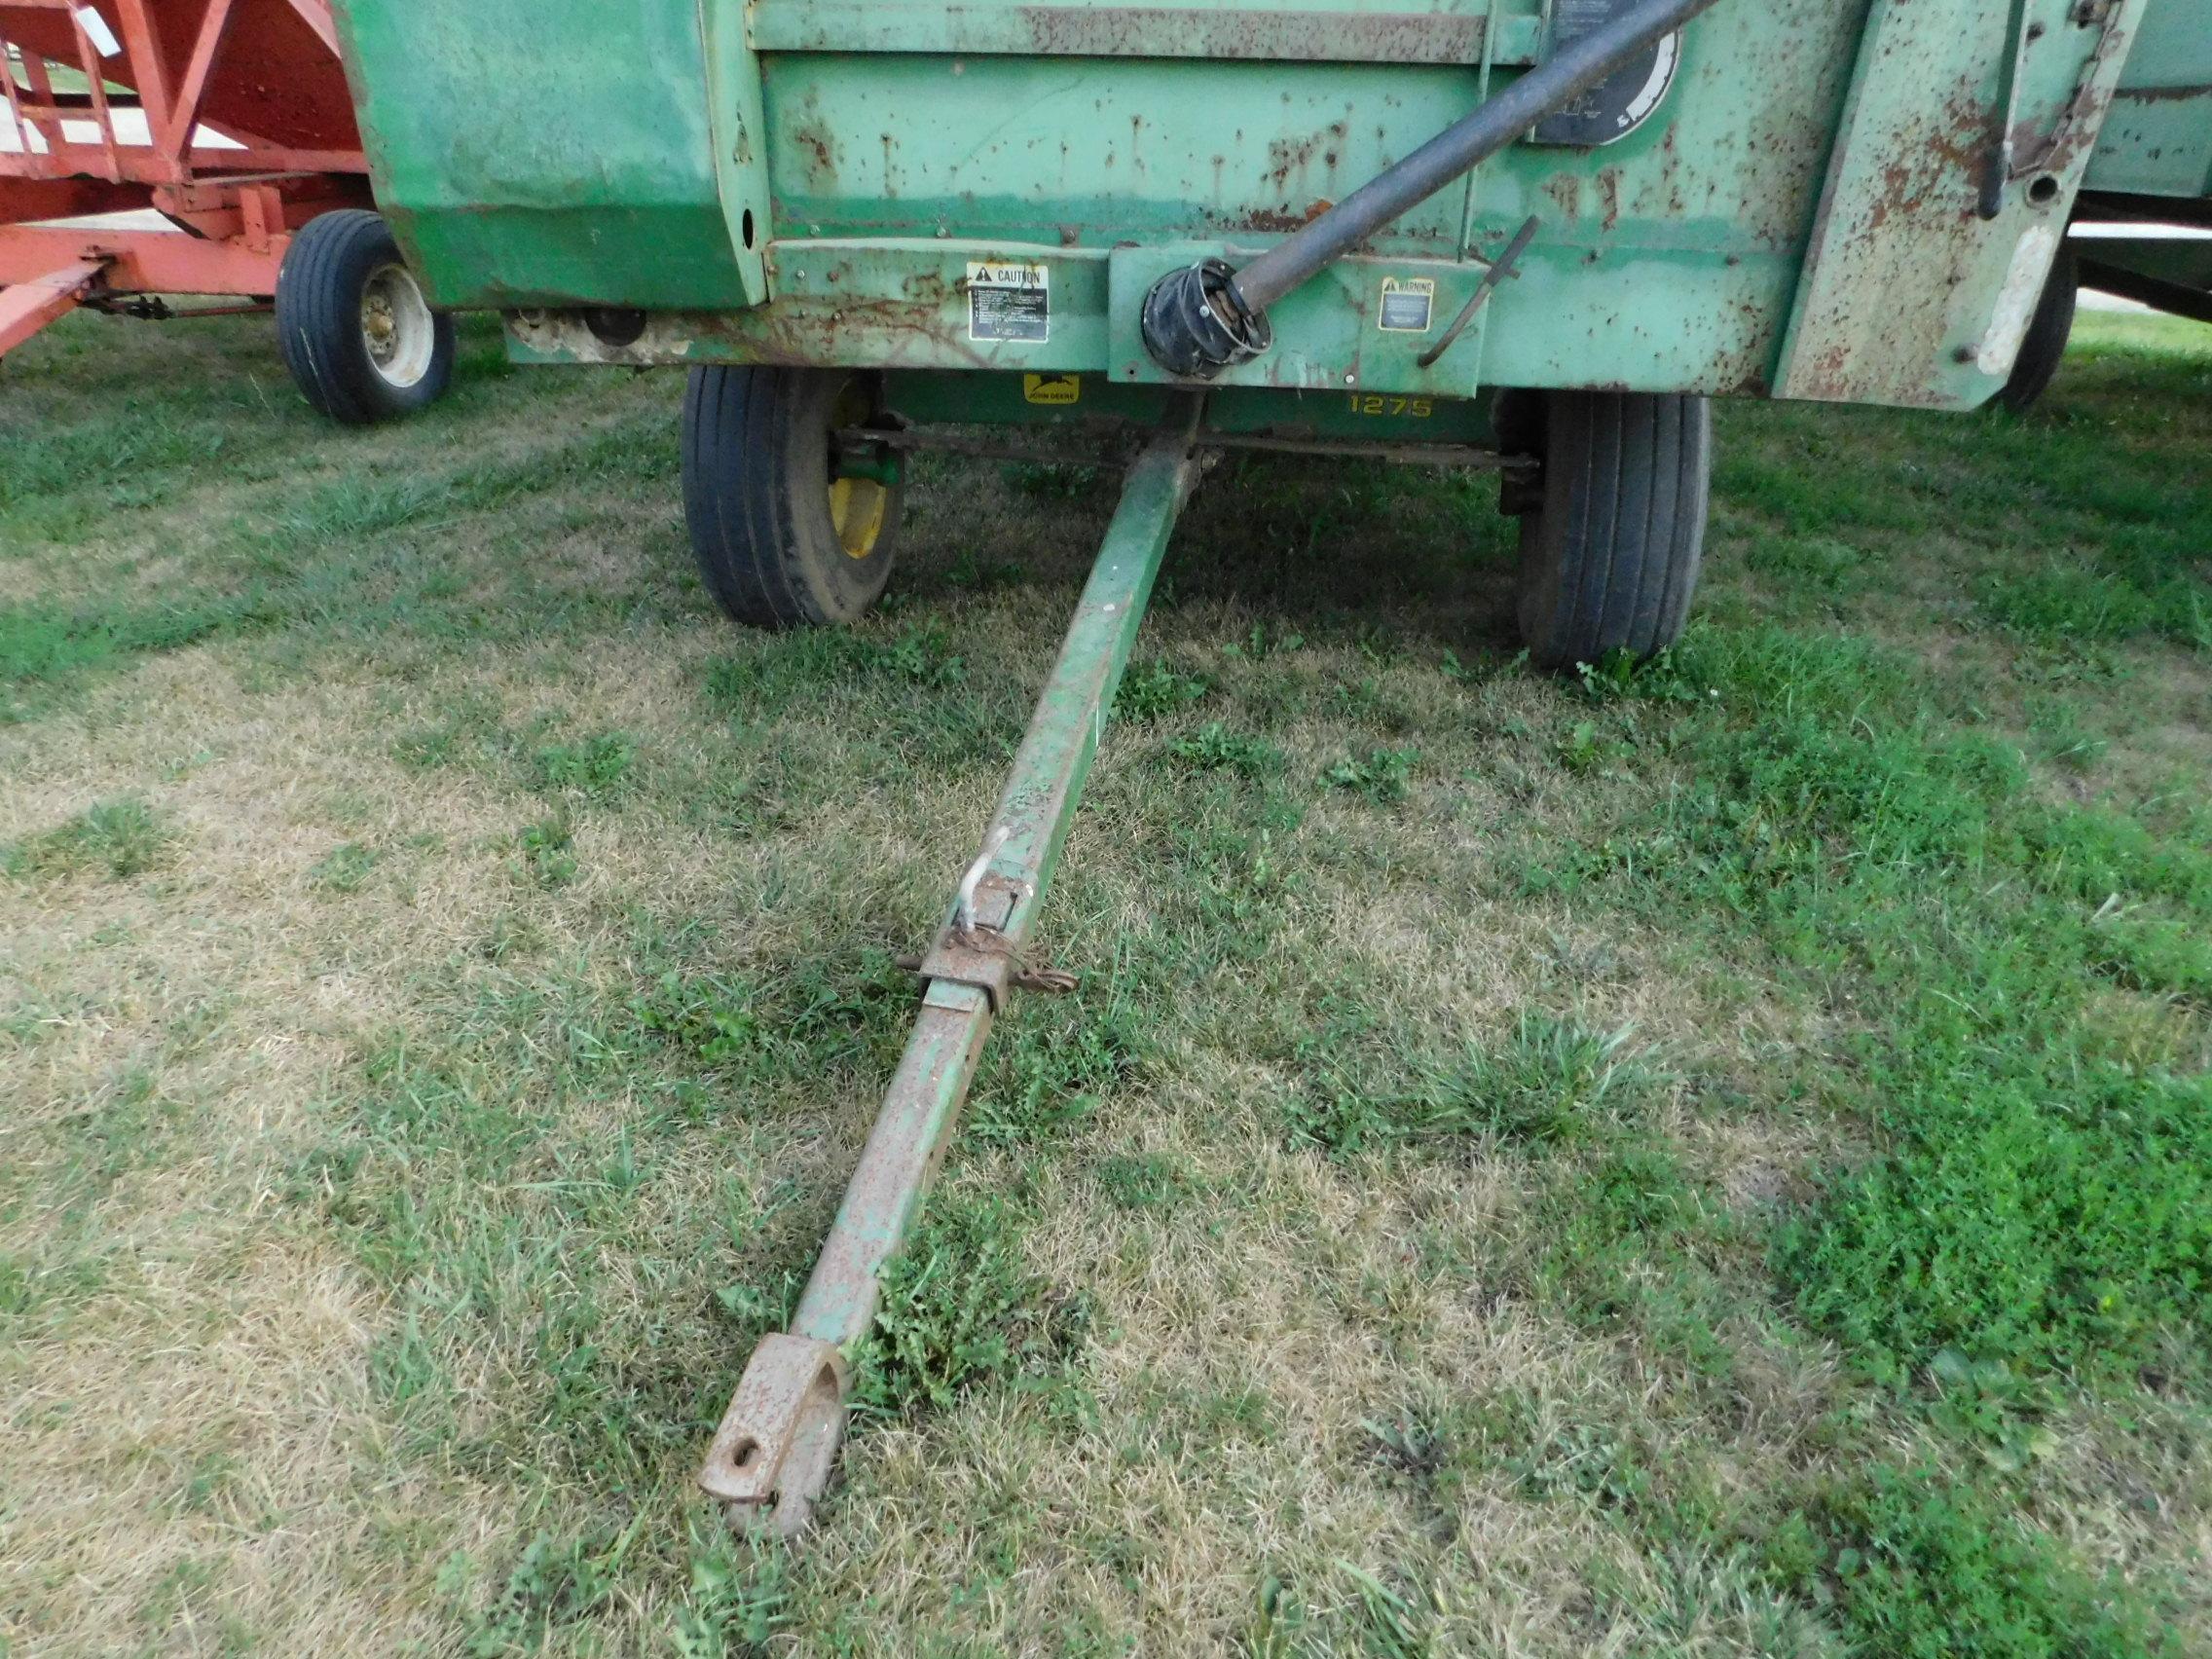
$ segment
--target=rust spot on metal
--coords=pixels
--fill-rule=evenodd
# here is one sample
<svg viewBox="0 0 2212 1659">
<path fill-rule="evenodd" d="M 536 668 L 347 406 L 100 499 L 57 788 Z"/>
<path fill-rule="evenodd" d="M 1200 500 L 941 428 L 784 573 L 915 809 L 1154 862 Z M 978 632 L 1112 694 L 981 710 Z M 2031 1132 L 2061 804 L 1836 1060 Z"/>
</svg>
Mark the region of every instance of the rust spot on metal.
<svg viewBox="0 0 2212 1659">
<path fill-rule="evenodd" d="M 803 1529 L 842 1437 L 847 1370 L 838 1348 L 831 1344 L 777 1333 L 762 1340 L 749 1363 L 703 1462 L 698 1484 L 716 1498 L 761 1513 L 776 1505 L 776 1530 L 788 1536 Z"/>
<path fill-rule="evenodd" d="M 1165 7 L 1036 5 L 1017 11 L 1032 50 L 1041 55 L 1095 56 L 1154 56 L 1466 65 L 1481 61 L 1487 20 L 1481 16 L 1446 16 L 1412 10 L 1365 15 L 1348 12 L 1224 10 L 1216 13 Z"/>
<path fill-rule="evenodd" d="M 684 313 L 683 327 L 693 335 L 740 344 L 745 360 L 779 366 L 817 366 L 826 362 L 903 361 L 912 353 L 978 368 L 988 366 L 988 359 L 966 335 L 965 279 L 931 271 L 908 273 L 900 277 L 897 294 L 853 292 L 855 272 L 843 262 L 824 266 L 818 278 L 829 293 L 780 294 L 770 305 L 740 313 Z M 609 350 L 598 354 L 608 361 L 649 360 Z"/>
<path fill-rule="evenodd" d="M 2153 103 L 2212 97 L 2212 82 L 2184 86 L 2146 88 L 2120 87 L 2115 95 L 2118 100 L 2138 103 Z"/>
<path fill-rule="evenodd" d="M 1222 231 L 1246 231 L 1284 234 L 1296 231 L 1327 211 L 1334 203 L 1324 197 L 1310 203 L 1302 213 L 1285 210 L 1258 209 L 1242 214 L 1223 216 L 1216 221 Z"/>
<path fill-rule="evenodd" d="M 1302 177 L 1309 167 L 1313 158 L 1322 148 L 1330 131 L 1338 131 L 1342 129 L 1332 129 L 1321 134 L 1303 139 L 1274 139 L 1270 141 L 1269 148 L 1271 167 L 1264 176 L 1278 190 L 1287 194 L 1291 177 L 1295 173 Z"/>
<path fill-rule="evenodd" d="M 837 171 L 833 139 L 827 126 L 818 126 L 811 123 L 793 128 L 791 137 L 809 159 L 809 170 L 817 176 L 815 182 L 834 183 Z"/>
</svg>

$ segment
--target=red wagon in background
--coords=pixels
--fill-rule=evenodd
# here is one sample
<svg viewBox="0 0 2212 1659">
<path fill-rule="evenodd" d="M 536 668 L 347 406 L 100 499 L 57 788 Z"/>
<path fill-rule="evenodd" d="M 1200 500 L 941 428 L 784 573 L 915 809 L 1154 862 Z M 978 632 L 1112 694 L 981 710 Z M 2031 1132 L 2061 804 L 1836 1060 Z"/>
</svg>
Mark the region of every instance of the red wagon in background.
<svg viewBox="0 0 2212 1659">
<path fill-rule="evenodd" d="M 327 0 L 0 0 L 0 357 L 77 306 L 147 317 L 274 310 L 284 362 L 310 403 L 338 421 L 366 422 L 411 412 L 437 397 L 451 373 L 451 321 L 432 312 L 374 204 Z M 247 303 L 173 312 L 162 295 L 242 296 Z"/>
</svg>

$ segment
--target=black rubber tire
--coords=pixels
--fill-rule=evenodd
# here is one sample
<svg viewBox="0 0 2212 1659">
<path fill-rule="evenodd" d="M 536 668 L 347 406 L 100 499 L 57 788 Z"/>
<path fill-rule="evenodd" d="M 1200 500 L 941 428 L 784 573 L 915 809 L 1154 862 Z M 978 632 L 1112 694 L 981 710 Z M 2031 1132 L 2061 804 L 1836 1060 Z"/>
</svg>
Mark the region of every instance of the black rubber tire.
<svg viewBox="0 0 2212 1659">
<path fill-rule="evenodd" d="M 361 209 L 339 209 L 315 216 L 294 235 L 278 272 L 275 308 L 280 354 L 305 399 L 321 414 L 347 424 L 363 424 L 413 414 L 438 399 L 449 384 L 456 347 L 450 316 L 428 313 L 426 360 L 416 373 L 403 364 L 398 379 L 377 363 L 362 319 L 371 282 L 392 266 L 413 284 L 393 234 L 379 214 Z"/>
<path fill-rule="evenodd" d="M 1699 573 L 1710 499 L 1711 424 L 1709 400 L 1693 395 L 1553 390 L 1543 394 L 1515 394 L 1522 438 L 1542 461 L 1541 484 L 1523 498 L 1519 622 L 1532 664 L 1545 669 L 1569 669 L 1622 650 L 1641 661 L 1677 642 L 1682 632 Z"/>
<path fill-rule="evenodd" d="M 894 563 L 903 509 L 903 485 L 887 484 L 881 524 L 865 558 L 846 551 L 831 512 L 831 434 L 842 425 L 884 424 L 875 378 L 853 370 L 703 366 L 690 370 L 682 415 L 682 474 L 685 516 L 693 551 L 707 586 L 726 612 L 742 624 L 762 627 L 849 623 L 860 618 L 882 593 Z"/>
<path fill-rule="evenodd" d="M 2080 286 L 2078 264 L 2071 247 L 2061 244 L 2009 375 L 1996 401 L 2015 414 L 2024 413 L 2042 397 L 2054 376 L 2068 345 L 2077 308 Z"/>
</svg>

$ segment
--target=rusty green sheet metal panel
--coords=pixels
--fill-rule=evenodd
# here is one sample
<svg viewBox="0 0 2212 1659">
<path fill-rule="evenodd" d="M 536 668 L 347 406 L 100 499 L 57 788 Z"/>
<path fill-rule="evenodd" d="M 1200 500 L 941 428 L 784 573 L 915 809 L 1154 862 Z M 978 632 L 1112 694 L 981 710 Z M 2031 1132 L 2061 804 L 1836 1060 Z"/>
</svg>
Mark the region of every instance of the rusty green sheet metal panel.
<svg viewBox="0 0 2212 1659">
<path fill-rule="evenodd" d="M 2212 196 L 2212 0 L 2153 0 L 2141 22 L 2137 40 L 2092 156 L 2084 186 L 2091 191 L 2196 200 Z"/>
<path fill-rule="evenodd" d="M 1875 0 L 1801 276 L 1777 392 L 1786 397 L 1949 408 L 1973 407 L 2003 386 L 2043 287 L 2144 9 L 2144 0 L 1967 0 L 1937 9 L 1910 0 Z"/>
<path fill-rule="evenodd" d="M 1085 258 L 1118 246 L 1262 246 L 1464 114 L 1482 97 L 1482 64 L 1386 59 L 1490 55 L 1489 71 L 1507 76 L 1535 54 L 1538 0 L 1443 5 L 1419 53 L 1368 32 L 1398 13 L 1333 3 L 1091 7 L 769 5 L 748 16 L 736 0 L 646 0 L 614 14 L 543 6 L 524 24 L 508 0 L 456 10 L 417 0 L 344 0 L 351 56 L 377 131 L 378 187 L 443 302 L 569 313 L 522 343 L 524 357 L 557 361 L 821 361 L 1104 373 L 1112 367 L 1107 290 Z M 1694 26 L 1660 118 L 1599 150 L 1522 147 L 1378 238 L 1368 257 L 1463 265 L 1463 275 L 1399 272 L 1406 282 L 1438 281 L 1437 321 L 1480 270 L 1465 255 L 1502 244 L 1530 213 L 1543 221 L 1519 281 L 1501 285 L 1480 329 L 1426 373 L 1375 317 L 1330 317 L 1284 379 L 1405 392 L 1513 383 L 1757 389 L 1770 372 L 1863 0 L 1768 0 L 1753 26 Z M 1055 288 L 1050 339 L 976 341 L 969 326 L 966 265 L 945 242 L 1051 265 Z M 645 309 L 653 324 L 628 355 L 575 337 L 583 307 Z M 749 211 L 768 305 L 737 298 Z M 718 160 L 742 148 L 764 167 L 759 192 Z M 1205 56 L 1157 56 L 1168 35 L 1215 42 Z M 738 279 L 708 297 L 694 278 L 720 263 Z M 465 74 L 465 64 L 498 84 L 475 110 Z M 584 156 L 590 133 L 606 134 L 606 158 Z M 630 158 L 652 155 L 651 183 Z"/>
<path fill-rule="evenodd" d="M 813 363 L 1147 377 L 1126 348 L 1142 284 L 1114 276 L 1167 256 L 1262 248 L 1436 134 L 1544 52 L 1547 0 L 1161 0 L 1128 7 L 1057 0 L 640 0 L 618 9 L 499 0 L 339 0 L 379 195 L 440 303 L 509 310 L 523 361 Z M 1686 27 L 1674 79 L 1643 122 L 1601 147 L 1518 144 L 1374 237 L 1327 303 L 1284 310 L 1275 355 L 1231 375 L 1220 396 L 1286 385 L 1462 397 L 1498 386 L 1701 391 L 1971 406 L 1996 387 L 2009 319 L 2040 281 L 2049 248 L 2030 235 L 2069 211 L 2137 18 L 2164 7 L 2200 18 L 2206 0 L 1732 0 Z M 1382 284 L 1435 283 L 1434 330 L 1493 250 L 1532 214 L 1539 232 L 1474 329 L 1432 367 L 1382 323 Z M 978 327 L 974 268 L 1031 267 L 1051 300 L 1034 331 Z M 1986 159 L 2009 127 L 2022 159 L 2055 136 L 2049 163 L 2009 181 L 1994 220 L 1974 213 Z M 594 329 L 593 310 L 647 313 L 643 329 Z"/>
<path fill-rule="evenodd" d="M 334 8 L 378 201 L 437 305 L 490 306 L 580 303 L 610 295 L 637 307 L 743 307 L 766 296 L 757 254 L 733 243 L 727 224 L 756 195 L 756 240 L 767 237 L 764 154 L 756 147 L 741 162 L 729 125 L 736 108 L 713 106 L 700 11 L 688 0 L 654 0 L 618 9 L 548 6 L 530 0 L 470 0 L 466 5 L 392 0 L 337 0 Z M 735 53 L 744 71 L 753 64 L 738 33 L 717 27 L 718 62 Z"/>
<path fill-rule="evenodd" d="M 519 318 L 515 349 L 524 361 L 827 363 L 1156 376 L 1127 346 L 1137 282 L 1113 289 L 1106 264 L 1255 251 L 1470 109 L 1481 98 L 1481 72 L 1437 63 L 1266 62 L 849 50 L 759 52 L 760 42 L 830 39 L 845 13 L 797 7 L 755 25 L 768 169 L 767 306 L 655 310 L 643 336 L 622 346 L 596 340 L 575 306 Z M 1692 28 L 1675 89 L 1655 121 L 1598 150 L 1522 147 L 1393 227 L 1336 278 L 1340 292 L 1302 297 L 1277 318 L 1278 351 L 1230 378 L 1233 385 L 1363 387 L 1384 392 L 1468 396 L 1493 384 L 1758 392 L 1769 384 L 1834 121 L 1848 80 L 1864 0 L 1781 0 L 1760 10 L 1756 28 Z M 1535 240 L 1469 333 L 1430 368 L 1419 367 L 1424 337 L 1382 326 L 1383 286 L 1432 287 L 1431 338 L 1481 277 L 1475 255 L 1497 250 L 1530 215 L 1540 220 Z M 977 338 L 967 288 L 971 265 L 1026 262 L 1049 274 L 1051 319 L 1039 338 Z M 847 43 L 928 44 L 940 7 L 900 6 Z M 1215 18 L 1281 18 L 1282 9 L 1213 7 Z M 637 304 L 610 281 L 580 300 Z M 953 8 L 963 28 L 990 8 Z"/>
<path fill-rule="evenodd" d="M 719 309 L 662 313 L 637 342 L 616 345 L 596 339 L 586 318 L 572 311 L 546 310 L 517 318 L 513 336 L 524 361 L 585 360 L 633 365 L 727 361 L 792 365 L 1079 371 L 1100 367 L 1106 354 L 1107 257 L 1105 249 L 1040 249 L 1014 240 L 926 240 L 892 243 L 856 238 L 780 240 L 769 249 L 765 267 L 776 303 L 749 310 Z M 1048 269 L 1051 324 L 1044 338 L 975 339 L 967 294 L 971 270 L 978 266 Z"/>
<path fill-rule="evenodd" d="M 842 1435 L 843 1350 L 869 1333 L 879 1298 L 879 1275 L 913 1225 L 951 1134 L 996 1013 L 1037 923 L 1180 509 L 1196 479 L 1197 400 L 1178 393 L 1159 435 L 1134 463 L 976 860 L 923 966 L 925 996 L 906 1048 L 788 1333 L 766 1339 L 747 1365 L 701 1470 L 700 1484 L 745 1523 L 766 1516 L 786 1533 L 803 1528 Z"/>
</svg>

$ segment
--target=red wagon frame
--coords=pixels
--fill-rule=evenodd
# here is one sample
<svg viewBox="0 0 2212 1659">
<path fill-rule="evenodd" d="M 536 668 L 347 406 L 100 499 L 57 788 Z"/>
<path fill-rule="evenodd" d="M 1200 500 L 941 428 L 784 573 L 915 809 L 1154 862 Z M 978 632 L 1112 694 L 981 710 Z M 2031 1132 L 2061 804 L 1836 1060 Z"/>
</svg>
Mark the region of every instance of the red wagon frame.
<svg viewBox="0 0 2212 1659">
<path fill-rule="evenodd" d="M 372 420 L 422 405 L 440 390 L 451 354 L 451 325 L 430 313 L 373 209 L 368 173 L 328 0 L 0 0 L 0 357 L 77 306 L 156 317 L 174 314 L 162 295 L 241 296 L 244 303 L 193 308 L 183 314 L 276 309 L 290 369 L 313 404 L 343 420 Z M 287 325 L 279 279 L 300 234 L 316 219 L 345 210 L 350 223 L 326 225 L 328 248 L 312 265 L 308 294 Z M 406 346 L 407 375 L 393 378 L 393 319 L 416 331 Z M 158 228 L 115 219 L 119 214 L 152 210 L 165 220 Z"/>
<path fill-rule="evenodd" d="M 104 12 L 78 0 L 9 0 L 0 6 L 1 76 L 16 146 L 0 159 L 0 355 L 76 305 L 128 295 L 210 294 L 272 297 L 292 231 L 330 207 L 370 205 L 366 167 L 346 91 L 332 18 L 324 0 L 205 0 L 198 6 L 117 0 Z M 56 226 L 37 222 L 152 208 L 180 230 Z M 87 83 L 83 92 L 56 88 L 55 67 L 73 68 Z M 134 110 L 144 120 L 144 139 L 118 118 Z"/>
</svg>

